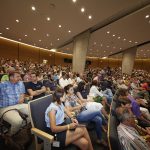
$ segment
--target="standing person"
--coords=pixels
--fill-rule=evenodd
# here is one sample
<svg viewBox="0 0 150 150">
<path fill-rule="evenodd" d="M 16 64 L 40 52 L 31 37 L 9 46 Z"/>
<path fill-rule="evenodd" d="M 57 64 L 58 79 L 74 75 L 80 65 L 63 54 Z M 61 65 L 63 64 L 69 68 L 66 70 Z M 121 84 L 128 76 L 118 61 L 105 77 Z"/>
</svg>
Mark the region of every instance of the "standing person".
<svg viewBox="0 0 150 150">
<path fill-rule="evenodd" d="M 53 101 L 46 110 L 45 115 L 45 120 L 47 129 L 47 133 L 49 133 L 53 135 L 56 135 L 57 140 L 60 142 L 60 146 L 62 149 L 66 146 L 70 144 L 73 144 L 77 146 L 82 150 L 93 150 L 92 144 L 88 133 L 85 127 L 78 127 L 79 125 L 77 120 L 72 118 L 72 117 L 71 113 L 67 110 L 61 102 L 61 94 L 56 91 L 53 96 Z M 64 116 L 65 116 L 64 112 L 65 113 L 71 118 L 72 123 L 66 125 L 64 121 Z"/>
<path fill-rule="evenodd" d="M 0 84 L 0 115 L 1 117 L 4 113 L 3 119 L 11 125 L 10 131 L 9 133 L 10 135 L 14 135 L 22 126 L 23 119 L 21 117 L 18 112 L 19 111 L 13 110 L 10 109 L 17 109 L 21 111 L 24 114 L 28 115 L 28 106 L 27 104 L 23 104 L 24 100 L 24 97 L 25 89 L 24 85 L 21 80 L 20 82 L 21 77 L 19 72 L 14 71 L 14 72 L 9 73 L 9 81 L 8 81 L 1 83 Z M 12 111 L 9 111 L 10 110 Z"/>
</svg>

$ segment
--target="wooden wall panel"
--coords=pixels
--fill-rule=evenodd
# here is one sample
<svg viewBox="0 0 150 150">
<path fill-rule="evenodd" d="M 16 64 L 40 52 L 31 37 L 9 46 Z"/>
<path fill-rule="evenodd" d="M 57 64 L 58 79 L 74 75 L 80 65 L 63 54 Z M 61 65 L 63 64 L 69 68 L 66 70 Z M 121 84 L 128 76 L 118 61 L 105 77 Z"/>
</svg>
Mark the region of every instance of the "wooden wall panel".
<svg viewBox="0 0 150 150">
<path fill-rule="evenodd" d="M 30 61 L 35 62 L 39 63 L 39 56 L 40 58 L 39 53 L 39 48 L 37 48 L 25 45 L 21 44 L 19 44 L 19 60 L 26 61 L 24 60 L 28 61 L 26 60 L 32 60 Z"/>
<path fill-rule="evenodd" d="M 16 59 L 18 58 L 18 43 L 10 41 L 3 39 L 0 38 L 0 58 L 4 57 L 2 58 Z"/>
</svg>

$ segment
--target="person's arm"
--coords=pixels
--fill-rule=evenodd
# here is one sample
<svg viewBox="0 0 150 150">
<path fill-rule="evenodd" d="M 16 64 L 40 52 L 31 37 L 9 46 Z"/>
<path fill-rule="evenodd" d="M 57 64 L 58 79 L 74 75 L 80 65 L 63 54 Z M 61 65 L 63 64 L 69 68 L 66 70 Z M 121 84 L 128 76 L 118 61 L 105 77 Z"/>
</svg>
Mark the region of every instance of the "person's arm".
<svg viewBox="0 0 150 150">
<path fill-rule="evenodd" d="M 95 86 L 94 89 L 94 90 L 96 94 L 102 97 L 103 97 L 103 94 L 100 92 L 98 90 Z"/>
<path fill-rule="evenodd" d="M 101 111 L 104 116 L 108 119 L 108 115 L 104 108 L 102 108 Z"/>
<path fill-rule="evenodd" d="M 52 132 L 57 133 L 57 132 L 61 132 L 67 130 L 76 128 L 77 124 L 76 123 L 72 123 L 67 125 L 59 126 L 56 125 L 56 117 L 55 116 L 56 112 L 57 111 L 54 110 L 50 111 L 48 115 L 49 115 L 50 121 L 50 125 Z"/>
<path fill-rule="evenodd" d="M 82 102 L 86 102 L 86 99 L 83 99 L 83 98 L 80 92 L 77 92 L 76 94 L 78 97 Z"/>
<path fill-rule="evenodd" d="M 74 111 L 79 110 L 83 107 L 80 105 L 74 107 L 67 105 L 65 105 L 66 109 L 67 109 L 71 112 Z"/>
<path fill-rule="evenodd" d="M 18 102 L 19 104 L 24 103 L 25 94 L 21 94 Z"/>
<path fill-rule="evenodd" d="M 30 89 L 27 90 L 31 97 L 32 96 L 36 96 L 46 92 L 46 89 L 44 85 L 40 90 L 32 91 L 34 90 Z"/>
</svg>

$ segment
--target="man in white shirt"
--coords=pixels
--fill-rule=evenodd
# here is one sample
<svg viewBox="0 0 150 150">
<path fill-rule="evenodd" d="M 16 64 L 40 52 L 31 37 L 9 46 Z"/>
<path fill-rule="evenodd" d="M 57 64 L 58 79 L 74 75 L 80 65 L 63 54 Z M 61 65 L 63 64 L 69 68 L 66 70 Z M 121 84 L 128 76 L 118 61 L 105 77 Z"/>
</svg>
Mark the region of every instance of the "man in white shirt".
<svg viewBox="0 0 150 150">
<path fill-rule="evenodd" d="M 59 80 L 59 84 L 61 88 L 63 88 L 69 84 L 69 82 L 66 77 L 66 73 L 64 72 L 62 72 L 62 76 Z"/>
</svg>

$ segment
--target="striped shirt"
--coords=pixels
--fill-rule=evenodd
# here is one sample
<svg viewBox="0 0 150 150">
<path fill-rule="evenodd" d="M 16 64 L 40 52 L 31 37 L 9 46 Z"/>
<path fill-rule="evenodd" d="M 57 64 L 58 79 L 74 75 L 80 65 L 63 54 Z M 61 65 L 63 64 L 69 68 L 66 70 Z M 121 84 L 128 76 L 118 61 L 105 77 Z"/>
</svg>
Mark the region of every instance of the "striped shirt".
<svg viewBox="0 0 150 150">
<path fill-rule="evenodd" d="M 150 148 L 144 139 L 141 137 L 136 129 L 132 127 L 124 125 L 125 124 L 120 123 L 120 124 L 117 128 L 119 140 L 121 145 L 122 145 L 123 149 L 124 150 L 150 150 Z"/>
<path fill-rule="evenodd" d="M 15 83 L 16 84 L 9 82 L 11 81 L 5 81 L 7 82 L 0 83 L 0 108 L 1 108 L 14 105 L 18 104 L 19 99 L 21 94 L 24 94 L 25 92 L 25 88 L 23 82 L 19 81 L 21 82 Z"/>
</svg>

